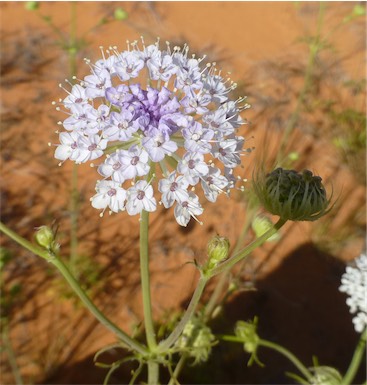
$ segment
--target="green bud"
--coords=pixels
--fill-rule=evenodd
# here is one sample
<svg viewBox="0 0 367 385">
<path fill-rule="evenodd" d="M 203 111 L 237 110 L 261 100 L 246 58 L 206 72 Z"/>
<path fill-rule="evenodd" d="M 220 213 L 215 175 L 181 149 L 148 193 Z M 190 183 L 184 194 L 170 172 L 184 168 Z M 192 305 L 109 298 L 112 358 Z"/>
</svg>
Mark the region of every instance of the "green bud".
<svg viewBox="0 0 367 385">
<path fill-rule="evenodd" d="M 121 8 L 117 8 L 114 13 L 114 17 L 115 19 L 120 21 L 124 20 L 128 18 L 128 13 L 124 10 Z"/>
<path fill-rule="evenodd" d="M 264 216 L 256 216 L 253 221 L 252 224 L 252 228 L 255 233 L 257 238 L 261 236 L 266 232 L 273 227 L 273 224 L 269 218 Z M 279 233 L 274 234 L 274 235 L 267 239 L 267 242 L 276 241 L 280 239 L 280 237 Z"/>
<path fill-rule="evenodd" d="M 35 235 L 36 242 L 42 247 L 46 249 L 52 253 L 53 254 L 58 254 L 59 249 L 59 245 L 55 240 L 55 235 L 52 229 L 47 226 L 42 226 L 37 229 L 37 231 Z"/>
<path fill-rule="evenodd" d="M 341 385 L 342 383 L 342 377 L 341 375 L 335 368 L 326 366 L 319 366 L 311 368 L 311 370 L 314 374 L 314 375 L 311 380 L 310 383 L 316 385 Z"/>
<path fill-rule="evenodd" d="M 283 220 L 304 221 L 313 221 L 321 217 L 330 211 L 330 199 L 327 198 L 324 186 L 323 186 L 321 177 L 313 175 L 311 171 L 305 170 L 300 173 L 294 170 L 287 170 L 278 168 L 266 175 L 262 174 L 256 176 L 253 181 L 254 189 L 261 203 L 267 211 L 274 215 L 279 215 Z"/>
<path fill-rule="evenodd" d="M 25 9 L 31 11 L 37 10 L 39 7 L 39 3 L 36 1 L 27 1 L 25 5 Z"/>
<path fill-rule="evenodd" d="M 208 242 L 207 248 L 208 258 L 207 268 L 210 269 L 214 268 L 221 262 L 227 259 L 230 245 L 229 241 L 226 237 L 216 236 Z"/>
</svg>

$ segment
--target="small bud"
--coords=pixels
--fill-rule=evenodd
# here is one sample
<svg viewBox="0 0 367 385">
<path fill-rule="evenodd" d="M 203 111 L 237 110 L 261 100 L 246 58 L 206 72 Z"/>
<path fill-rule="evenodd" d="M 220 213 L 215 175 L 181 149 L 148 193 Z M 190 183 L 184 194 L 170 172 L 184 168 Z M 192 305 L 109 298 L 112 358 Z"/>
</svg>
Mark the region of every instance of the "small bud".
<svg viewBox="0 0 367 385">
<path fill-rule="evenodd" d="M 316 385 L 341 385 L 343 380 L 341 375 L 335 368 L 326 366 L 318 366 L 310 369 L 314 374 L 314 375 L 311 380 L 310 383 Z"/>
<path fill-rule="evenodd" d="M 25 5 L 25 9 L 31 11 L 37 10 L 39 7 L 39 3 L 36 1 L 27 1 Z"/>
<path fill-rule="evenodd" d="M 55 240 L 55 235 L 52 229 L 47 226 L 42 226 L 37 229 L 36 235 L 35 233 L 35 238 L 38 244 L 42 247 L 46 249 L 51 253 L 55 255 L 58 254 L 59 249 L 59 245 Z"/>
<path fill-rule="evenodd" d="M 321 177 L 313 175 L 311 171 L 305 170 L 300 173 L 294 170 L 287 170 L 278 168 L 266 175 L 260 174 L 255 177 L 253 183 L 254 189 L 258 197 L 264 208 L 272 214 L 280 216 L 283 220 L 304 221 L 314 221 L 329 212 L 331 208 L 328 209 L 330 202 L 326 195 L 325 189 L 322 183 Z"/>
<path fill-rule="evenodd" d="M 216 267 L 219 263 L 227 259 L 230 245 L 229 241 L 226 237 L 216 236 L 211 239 L 208 243 L 207 247 L 208 257 L 207 269 L 211 269 Z"/>
<path fill-rule="evenodd" d="M 128 13 L 124 10 L 121 8 L 117 8 L 114 13 L 114 17 L 115 19 L 120 21 L 124 20 L 128 18 Z"/>
<path fill-rule="evenodd" d="M 265 216 L 256 216 L 253 221 L 251 225 L 253 230 L 255 233 L 257 238 L 261 236 L 266 232 L 273 227 L 273 224 L 269 218 Z M 276 241 L 280 239 L 280 237 L 279 233 L 275 233 L 274 235 L 267 239 L 267 243 L 268 242 Z"/>
</svg>

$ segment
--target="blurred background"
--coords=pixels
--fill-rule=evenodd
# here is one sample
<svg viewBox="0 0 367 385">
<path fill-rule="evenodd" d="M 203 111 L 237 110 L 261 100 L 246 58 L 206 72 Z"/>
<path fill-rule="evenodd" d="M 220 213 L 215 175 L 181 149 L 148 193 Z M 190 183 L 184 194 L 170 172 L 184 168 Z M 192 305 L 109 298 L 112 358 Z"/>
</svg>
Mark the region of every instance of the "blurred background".
<svg viewBox="0 0 367 385">
<path fill-rule="evenodd" d="M 1 222 L 31 241 L 36 228 L 45 225 L 56 227 L 62 255 L 89 294 L 114 322 L 130 333 L 140 333 L 142 318 L 138 258 L 139 219 L 123 213 L 100 218 L 88 200 L 94 193 L 97 171 L 86 165 L 79 166 L 77 172 L 70 161 L 59 167 L 47 142 L 58 143 L 57 122 L 66 118 L 50 103 L 66 96 L 58 85 L 74 75 L 81 79 L 90 72 L 82 58 L 100 59 L 100 47 L 116 46 L 124 51 L 126 43 L 143 37 L 148 45 L 158 37 L 175 45 L 189 44 L 191 53 L 205 55 L 239 84 L 235 92 L 253 106 L 242 115 L 249 121 L 242 133 L 256 150 L 243 160 L 243 177 L 250 180 L 254 168 L 262 163 L 270 167 L 276 164 L 299 170 L 307 168 L 322 176 L 327 188 L 337 199 L 334 209 L 325 217 L 314 223 L 289 223 L 282 229 L 278 241 L 267 243 L 232 273 L 230 291 L 223 290 L 223 305 L 212 323 L 213 331 L 232 331 L 236 320 L 259 316 L 260 335 L 290 349 L 308 366 L 312 366 L 312 356 L 316 355 L 321 363 L 345 372 L 358 339 L 343 294 L 338 291 L 341 276 L 347 263 L 357 257 L 365 247 L 366 55 L 365 2 L 123 2 L 54 2 L 28 3 L 2 2 L 0 6 L 1 60 L 0 142 L 1 150 Z M 103 382 L 106 370 L 94 367 L 93 354 L 116 339 L 87 313 L 54 269 L 1 234 L 1 382 L 5 384 L 91 384 Z M 262 212 L 252 194 L 250 181 L 244 192 L 238 191 L 229 199 L 223 196 L 214 204 L 206 202 L 202 226 L 192 221 L 187 228 L 178 227 L 171 210 L 158 209 L 151 217 L 150 240 L 154 316 L 158 324 L 168 322 L 186 306 L 197 280 L 195 269 L 188 261 L 205 259 L 207 241 L 217 234 L 228 237 L 233 247 L 251 242 L 259 228 L 253 225 L 257 217 L 276 220 Z M 191 367 L 184 374 L 183 383 L 225 383 L 282 384 L 293 382 L 283 374 L 294 369 L 276 353 L 260 352 L 259 356 L 266 368 L 246 367 L 248 357 L 240 347 L 224 344 L 212 356 L 207 366 Z M 128 383 L 131 367 L 124 367 L 111 378 L 111 383 Z M 106 360 L 118 360 L 120 352 L 112 350 Z M 216 285 L 213 281 L 206 293 L 204 301 Z"/>
</svg>

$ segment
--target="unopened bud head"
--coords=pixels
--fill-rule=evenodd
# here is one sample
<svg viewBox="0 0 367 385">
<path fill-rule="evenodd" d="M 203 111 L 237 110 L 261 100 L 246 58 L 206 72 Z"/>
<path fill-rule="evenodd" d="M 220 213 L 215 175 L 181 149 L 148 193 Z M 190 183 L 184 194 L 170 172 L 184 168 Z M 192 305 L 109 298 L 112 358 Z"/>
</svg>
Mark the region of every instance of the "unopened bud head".
<svg viewBox="0 0 367 385">
<path fill-rule="evenodd" d="M 46 249 L 53 254 L 57 254 L 59 250 L 59 245 L 55 240 L 55 235 L 53 231 L 50 227 L 46 226 L 42 226 L 38 228 L 37 227 L 37 231 L 35 235 L 36 242 L 42 247 Z"/>
<path fill-rule="evenodd" d="M 312 171 L 306 170 L 299 172 L 292 170 L 287 170 L 278 168 L 266 175 L 259 175 L 255 177 L 253 183 L 254 189 L 260 201 L 266 210 L 272 214 L 280 216 L 283 220 L 304 221 L 314 221 L 329 212 L 330 199 L 328 199 L 322 181 L 321 177 L 313 175 Z"/>
<path fill-rule="evenodd" d="M 211 239 L 208 243 L 207 248 L 208 256 L 208 260 L 207 269 L 211 269 L 215 267 L 221 262 L 227 259 L 230 245 L 229 241 L 227 238 L 219 236 L 215 236 L 215 237 Z"/>
</svg>

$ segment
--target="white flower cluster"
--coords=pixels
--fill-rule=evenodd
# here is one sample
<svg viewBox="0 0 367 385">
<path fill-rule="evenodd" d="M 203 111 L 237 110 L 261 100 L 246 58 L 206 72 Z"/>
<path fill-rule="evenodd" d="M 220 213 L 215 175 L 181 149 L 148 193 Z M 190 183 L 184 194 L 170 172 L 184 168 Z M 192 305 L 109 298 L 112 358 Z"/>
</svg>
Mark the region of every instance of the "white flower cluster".
<svg viewBox="0 0 367 385">
<path fill-rule="evenodd" d="M 362 253 L 355 261 L 355 266 L 347 266 L 346 270 L 341 279 L 341 285 L 339 289 L 342 292 L 346 293 L 348 296 L 346 303 L 350 308 L 350 313 L 357 313 L 353 320 L 354 327 L 357 332 L 362 332 L 367 326 L 367 257 L 366 253 Z"/>
<path fill-rule="evenodd" d="M 126 211 L 131 215 L 156 210 L 156 201 L 153 186 L 158 178 L 157 187 L 161 194 L 160 202 L 167 208 L 175 205 L 174 214 L 179 225 L 186 226 L 192 217 L 196 219 L 203 209 L 195 192 L 196 185 L 201 185 L 206 199 L 214 203 L 220 193 L 228 193 L 235 185 L 237 179 L 232 172 L 241 165 L 241 157 L 252 150 L 244 148 L 245 139 L 236 133 L 245 122 L 239 114 L 250 106 L 243 103 L 244 98 L 230 100 L 229 95 L 236 86 L 229 78 L 223 78 L 214 63 L 203 66 L 202 59 L 188 55 L 188 46 L 171 48 L 168 42 L 166 50 L 160 50 L 159 41 L 146 47 L 142 38 L 141 48 L 137 42 L 129 43 L 127 51 L 119 52 L 114 46 L 102 53 L 102 58 L 93 64 L 86 60 L 92 72 L 77 84 L 73 85 L 66 98 L 60 102 L 68 116 L 63 122 L 58 122 L 67 130 L 60 133 L 60 143 L 55 152 L 55 157 L 63 162 L 68 159 L 78 163 L 82 163 L 106 156 L 98 166 L 98 172 L 103 178 L 96 184 L 96 194 L 91 200 L 93 207 L 104 211 L 108 208 L 112 212 Z M 130 187 L 125 186 L 129 180 Z"/>
</svg>

